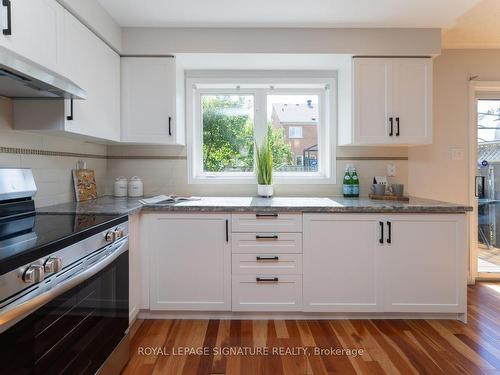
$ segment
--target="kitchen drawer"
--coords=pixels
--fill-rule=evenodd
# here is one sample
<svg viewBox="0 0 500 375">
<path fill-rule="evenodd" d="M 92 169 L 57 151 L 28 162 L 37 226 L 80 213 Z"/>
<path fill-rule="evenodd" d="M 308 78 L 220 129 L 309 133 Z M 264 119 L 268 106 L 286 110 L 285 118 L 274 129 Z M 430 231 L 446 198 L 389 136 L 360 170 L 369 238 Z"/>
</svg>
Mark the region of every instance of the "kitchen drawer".
<svg viewBox="0 0 500 375">
<path fill-rule="evenodd" d="M 232 232 L 232 253 L 239 253 L 262 254 L 283 254 L 302 253 L 302 233 L 236 233 Z"/>
<path fill-rule="evenodd" d="M 297 275 L 302 274 L 302 254 L 233 254 L 232 259 L 232 275 L 241 274 L 254 274 Z"/>
<path fill-rule="evenodd" d="M 302 232 L 302 214 L 298 213 L 285 213 L 287 214 L 265 212 L 261 213 L 244 213 L 232 214 L 232 231 L 235 232 Z"/>
<path fill-rule="evenodd" d="M 298 311 L 302 309 L 302 276 L 296 275 L 233 275 L 232 280 L 232 311 Z M 257 278 L 273 280 L 271 281 L 257 281 Z"/>
</svg>

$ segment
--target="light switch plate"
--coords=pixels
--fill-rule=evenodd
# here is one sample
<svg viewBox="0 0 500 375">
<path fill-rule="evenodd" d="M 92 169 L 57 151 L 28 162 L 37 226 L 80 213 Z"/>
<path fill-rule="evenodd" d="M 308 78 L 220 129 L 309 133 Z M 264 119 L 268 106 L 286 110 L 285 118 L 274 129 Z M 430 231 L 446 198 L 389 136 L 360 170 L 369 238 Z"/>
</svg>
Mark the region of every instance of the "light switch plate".
<svg viewBox="0 0 500 375">
<path fill-rule="evenodd" d="M 458 161 L 463 160 L 464 158 L 464 149 L 462 148 L 450 148 L 450 150 L 451 160 Z"/>
<path fill-rule="evenodd" d="M 395 177 L 396 175 L 396 168 L 395 164 L 387 164 L 387 168 L 386 173 L 388 177 Z"/>
</svg>

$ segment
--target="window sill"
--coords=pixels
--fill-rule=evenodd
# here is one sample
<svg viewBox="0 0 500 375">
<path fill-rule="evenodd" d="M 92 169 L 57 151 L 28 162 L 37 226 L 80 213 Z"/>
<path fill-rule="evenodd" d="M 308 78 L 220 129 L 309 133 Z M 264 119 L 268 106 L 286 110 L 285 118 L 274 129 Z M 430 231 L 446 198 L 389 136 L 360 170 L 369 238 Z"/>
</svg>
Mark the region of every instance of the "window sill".
<svg viewBox="0 0 500 375">
<path fill-rule="evenodd" d="M 191 176 L 188 181 L 188 184 L 209 184 L 218 185 L 222 184 L 233 185 L 256 185 L 257 183 L 255 176 L 212 176 L 203 175 L 199 176 Z M 275 175 L 273 185 L 305 185 L 328 184 L 336 184 L 336 179 L 332 176 L 328 177 L 323 175 L 314 174 L 312 175 L 291 176 Z"/>
</svg>

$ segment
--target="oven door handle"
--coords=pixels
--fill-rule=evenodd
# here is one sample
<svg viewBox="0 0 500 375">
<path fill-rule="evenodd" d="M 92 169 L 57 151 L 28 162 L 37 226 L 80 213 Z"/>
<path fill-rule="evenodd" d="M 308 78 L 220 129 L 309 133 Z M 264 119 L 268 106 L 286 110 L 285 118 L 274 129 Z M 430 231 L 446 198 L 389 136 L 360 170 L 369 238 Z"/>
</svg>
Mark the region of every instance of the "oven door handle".
<svg viewBox="0 0 500 375">
<path fill-rule="evenodd" d="M 0 333 L 2 333 L 25 317 L 52 300 L 93 276 L 101 271 L 113 262 L 123 253 L 128 250 L 128 238 L 125 238 L 120 244 L 118 248 L 109 255 L 98 262 L 85 269 L 81 272 L 55 286 L 55 287 L 20 304 L 7 307 L 0 311 Z"/>
</svg>

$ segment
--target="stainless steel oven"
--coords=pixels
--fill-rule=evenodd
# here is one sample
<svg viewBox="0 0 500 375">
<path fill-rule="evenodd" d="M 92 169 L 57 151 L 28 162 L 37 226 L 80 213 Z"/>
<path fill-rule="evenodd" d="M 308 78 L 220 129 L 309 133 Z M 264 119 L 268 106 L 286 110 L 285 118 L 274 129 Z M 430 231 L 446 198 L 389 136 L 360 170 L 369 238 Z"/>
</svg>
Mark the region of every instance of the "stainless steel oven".
<svg viewBox="0 0 500 375">
<path fill-rule="evenodd" d="M 67 256 L 72 256 L 68 253 L 88 252 L 86 256 L 76 259 L 58 272 L 54 273 L 28 288 L 20 291 L 2 303 L 0 313 L 0 353 L 1 373 L 10 374 L 92 374 L 97 373 L 113 351 L 123 343 L 128 326 L 128 237 L 124 237 L 96 251 L 87 251 L 86 246 L 90 244 L 84 240 L 76 244 L 73 249 L 63 249 Z M 7 281 L 8 277 L 17 275 L 7 274 L 0 277 L 0 282 Z M 63 254 L 55 254 L 50 257 L 56 259 Z"/>
</svg>

